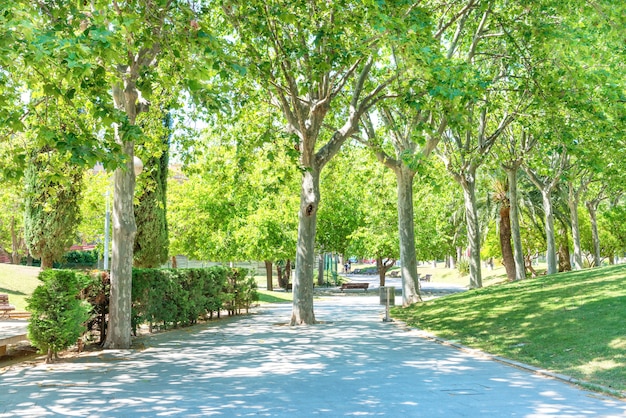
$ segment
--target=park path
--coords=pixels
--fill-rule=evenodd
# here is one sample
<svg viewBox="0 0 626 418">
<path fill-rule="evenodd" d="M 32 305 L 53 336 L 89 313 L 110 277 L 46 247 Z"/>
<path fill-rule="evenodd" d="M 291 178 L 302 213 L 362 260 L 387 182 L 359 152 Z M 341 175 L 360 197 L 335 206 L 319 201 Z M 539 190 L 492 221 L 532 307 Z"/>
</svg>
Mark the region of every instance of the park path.
<svg viewBox="0 0 626 418">
<path fill-rule="evenodd" d="M 380 321 L 384 313 L 377 297 L 343 295 L 316 301 L 316 316 L 320 325 L 295 327 L 286 326 L 292 308 L 289 304 L 261 306 L 251 315 L 232 318 L 143 338 L 137 341 L 139 349 L 86 353 L 53 365 L 13 366 L 0 374 L 0 417 L 88 416 L 93 417 L 209 416 L 328 417 L 351 416 L 424 417 L 626 417 L 626 403 L 475 355 L 420 338 L 418 333 L 400 324 Z"/>
</svg>

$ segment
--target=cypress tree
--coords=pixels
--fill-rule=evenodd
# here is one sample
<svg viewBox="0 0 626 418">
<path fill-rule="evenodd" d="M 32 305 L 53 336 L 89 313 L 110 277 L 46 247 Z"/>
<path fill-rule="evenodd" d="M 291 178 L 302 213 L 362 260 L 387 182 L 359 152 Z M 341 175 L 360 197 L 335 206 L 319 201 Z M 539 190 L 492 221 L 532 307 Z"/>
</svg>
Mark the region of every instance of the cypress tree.
<svg viewBox="0 0 626 418">
<path fill-rule="evenodd" d="M 134 263 L 135 267 L 153 268 L 159 266 L 168 260 L 169 241 L 166 214 L 166 199 L 169 158 L 169 146 L 172 123 L 171 117 L 168 112 L 164 118 L 163 124 L 166 132 L 162 142 L 163 148 L 160 157 L 149 157 L 144 166 L 144 173 L 138 177 L 137 191 L 139 203 L 135 205 L 135 218 L 137 226 L 137 232 L 134 249 Z"/>
<path fill-rule="evenodd" d="M 34 152 L 25 173 L 25 240 L 31 255 L 41 259 L 41 269 L 51 268 L 54 262 L 60 260 L 63 255 L 73 243 L 76 236 L 76 230 L 80 221 L 80 213 L 79 200 L 81 195 L 82 177 L 82 170 L 73 166 L 57 152 L 47 147 Z"/>
</svg>

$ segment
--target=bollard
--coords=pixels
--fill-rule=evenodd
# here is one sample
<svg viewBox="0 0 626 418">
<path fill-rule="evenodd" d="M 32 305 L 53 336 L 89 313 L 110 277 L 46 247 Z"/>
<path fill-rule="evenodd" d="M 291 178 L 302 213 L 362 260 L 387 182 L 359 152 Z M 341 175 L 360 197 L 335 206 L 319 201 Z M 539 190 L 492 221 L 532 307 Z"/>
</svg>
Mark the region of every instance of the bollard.
<svg viewBox="0 0 626 418">
<path fill-rule="evenodd" d="M 394 320 L 389 317 L 389 306 L 395 306 L 395 287 L 386 287 L 382 286 L 384 287 L 380 287 L 380 304 L 386 306 L 385 313 L 385 317 L 382 322 L 391 322 Z"/>
</svg>

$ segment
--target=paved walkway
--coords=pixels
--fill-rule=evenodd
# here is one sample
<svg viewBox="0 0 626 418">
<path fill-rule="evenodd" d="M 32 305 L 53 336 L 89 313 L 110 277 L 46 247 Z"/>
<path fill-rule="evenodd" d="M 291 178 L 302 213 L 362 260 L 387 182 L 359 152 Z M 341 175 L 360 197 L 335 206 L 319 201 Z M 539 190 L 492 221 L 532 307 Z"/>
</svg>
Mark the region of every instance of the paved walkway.
<svg viewBox="0 0 626 418">
<path fill-rule="evenodd" d="M 188 416 L 213 416 L 328 417 L 351 416 L 424 417 L 626 417 L 626 403 L 582 390 L 560 381 L 543 377 L 423 339 L 400 324 L 382 322 L 383 309 L 378 304 L 378 297 L 348 296 L 331 297 L 316 303 L 316 318 L 324 323 L 314 326 L 288 327 L 291 305 L 270 305 L 260 308 L 253 314 L 152 336 L 139 341 L 143 349 L 87 353 L 54 365 L 14 366 L 0 374 L 0 417 L 87 416 L 95 417 Z"/>
</svg>

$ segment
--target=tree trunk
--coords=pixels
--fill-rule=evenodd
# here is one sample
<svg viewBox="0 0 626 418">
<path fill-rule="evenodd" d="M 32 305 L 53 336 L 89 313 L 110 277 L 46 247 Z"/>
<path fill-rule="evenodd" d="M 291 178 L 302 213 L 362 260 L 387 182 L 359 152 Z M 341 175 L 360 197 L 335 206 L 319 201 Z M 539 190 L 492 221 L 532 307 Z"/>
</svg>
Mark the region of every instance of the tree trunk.
<svg viewBox="0 0 626 418">
<path fill-rule="evenodd" d="M 292 269 L 292 265 L 291 260 L 287 260 L 285 266 L 285 280 L 288 284 L 291 277 Z"/>
<path fill-rule="evenodd" d="M 325 262 L 325 255 L 321 252 L 318 256 L 318 285 L 320 286 L 324 284 L 325 282 L 324 278 Z"/>
<path fill-rule="evenodd" d="M 500 211 L 500 223 L 499 231 L 500 245 L 503 258 L 503 263 L 505 267 L 507 278 L 510 282 L 516 280 L 516 268 L 511 241 L 510 209 L 508 202 L 503 202 Z"/>
<path fill-rule="evenodd" d="M 507 169 L 507 173 L 509 192 L 510 216 L 511 229 L 511 233 L 513 244 L 513 251 L 515 267 L 516 280 L 521 280 L 526 277 L 525 270 L 525 266 L 520 229 L 517 190 L 517 174 L 518 166 Z"/>
<path fill-rule="evenodd" d="M 568 199 L 568 204 L 570 212 L 571 224 L 573 241 L 574 253 L 573 257 L 574 265 L 574 270 L 581 270 L 583 267 L 582 256 L 582 252 L 580 238 L 579 218 L 578 211 L 578 199 L 573 199 Z"/>
<path fill-rule="evenodd" d="M 590 216 L 590 220 L 592 231 L 592 236 L 594 251 L 594 266 L 598 268 L 601 264 L 600 242 L 598 230 L 597 219 L 597 204 L 594 204 L 594 202 L 586 202 L 586 206 L 588 210 Z"/>
<path fill-rule="evenodd" d="M 567 227 L 563 224 L 559 235 L 563 238 L 559 241 L 558 258 L 558 272 L 572 271 L 572 267 L 570 261 L 570 256 L 568 234 Z"/>
<path fill-rule="evenodd" d="M 273 273 L 272 267 L 273 265 L 271 261 L 267 260 L 265 260 L 266 276 L 267 290 L 269 291 L 273 291 L 273 282 L 272 271 Z"/>
<path fill-rule="evenodd" d="M 533 278 L 537 277 L 537 273 L 534 269 L 532 265 L 532 259 L 531 255 L 528 255 L 524 258 L 525 262 L 525 269 L 527 269 L 530 273 L 532 278 Z"/>
<path fill-rule="evenodd" d="M 280 287 L 284 289 L 286 285 L 286 281 L 284 280 L 282 267 L 281 267 L 280 263 L 276 263 L 277 278 L 279 287 Z"/>
<path fill-rule="evenodd" d="M 385 286 L 385 282 L 386 274 L 387 269 L 385 269 L 382 257 L 377 257 L 376 260 L 377 271 L 379 275 L 379 284 L 381 287 Z"/>
<path fill-rule="evenodd" d="M 460 183 L 463 189 L 468 239 L 470 250 L 469 262 L 470 272 L 470 288 L 482 288 L 480 246 L 480 236 L 479 221 L 475 193 L 475 184 L 474 179 L 475 171 L 464 177 Z"/>
<path fill-rule="evenodd" d="M 543 205 L 545 216 L 545 228 L 547 248 L 546 256 L 547 260 L 547 273 L 548 275 L 557 273 L 557 256 L 554 227 L 554 220 L 553 207 L 551 199 L 551 190 L 541 189 Z"/>
<path fill-rule="evenodd" d="M 397 203 L 401 269 L 403 306 L 408 306 L 421 300 L 417 270 L 417 263 L 415 247 L 414 219 L 413 196 L 413 181 L 415 172 L 403 164 L 395 170 L 397 181 L 398 199 Z"/>
<path fill-rule="evenodd" d="M 376 259 L 377 268 L 379 275 L 379 282 L 381 287 L 385 285 L 385 280 L 387 271 L 394 266 L 397 260 L 393 259 L 388 259 L 385 263 L 384 258 L 380 257 Z"/>
<path fill-rule="evenodd" d="M 41 260 L 41 268 L 42 270 L 49 269 L 53 268 L 53 260 L 50 258 L 46 257 L 42 255 Z"/>
<path fill-rule="evenodd" d="M 123 151 L 127 158 L 126 167 L 115 169 L 114 180 L 113 219 L 110 296 L 109 317 L 109 327 L 104 345 L 105 349 L 128 349 L 131 345 L 131 302 L 133 251 L 136 229 L 133 206 L 135 182 L 135 175 L 133 170 L 134 142 L 124 142 L 122 146 Z"/>
<path fill-rule="evenodd" d="M 313 275 L 315 260 L 315 241 L 317 213 L 320 199 L 319 178 L 320 174 L 318 168 L 312 165 L 303 171 L 301 189 L 296 261 L 296 273 L 293 284 L 293 307 L 290 325 L 312 324 L 316 323 L 313 307 Z"/>
<path fill-rule="evenodd" d="M 128 349 L 131 345 L 132 272 L 134 243 L 137 230 L 134 213 L 134 194 L 136 180 L 134 170 L 134 141 L 124 141 L 116 125 L 115 130 L 116 141 L 120 144 L 122 153 L 126 158 L 125 166 L 117 168 L 114 173 L 113 225 L 112 232 L 112 252 L 110 274 L 110 290 L 109 323 L 107 335 L 104 345 L 104 349 Z M 138 110 L 137 105 L 139 94 L 134 81 L 139 74 L 131 74 L 131 77 L 125 80 L 123 88 L 117 84 L 113 86 L 113 97 L 116 108 L 123 111 L 127 117 L 129 126 L 135 125 Z"/>
</svg>

